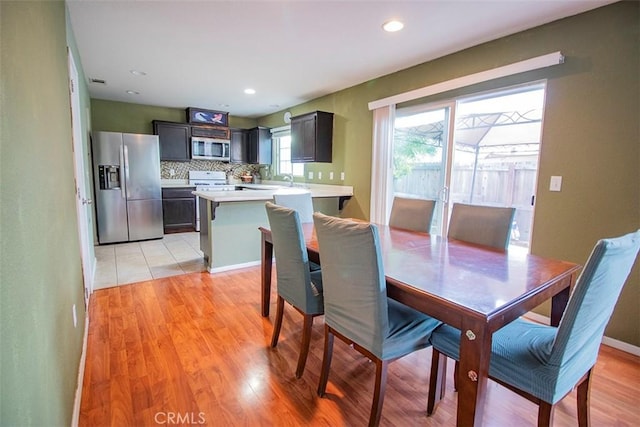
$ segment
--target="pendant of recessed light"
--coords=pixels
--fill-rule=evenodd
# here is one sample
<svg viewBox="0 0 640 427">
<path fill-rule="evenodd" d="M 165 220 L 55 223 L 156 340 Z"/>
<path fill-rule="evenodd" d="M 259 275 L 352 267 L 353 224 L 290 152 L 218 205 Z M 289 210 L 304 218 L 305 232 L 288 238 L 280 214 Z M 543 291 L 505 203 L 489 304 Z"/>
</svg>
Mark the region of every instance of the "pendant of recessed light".
<svg viewBox="0 0 640 427">
<path fill-rule="evenodd" d="M 399 31 L 403 29 L 404 25 L 401 21 L 397 20 L 390 20 L 385 22 L 382 26 L 383 29 L 388 32 L 395 32 Z"/>
</svg>

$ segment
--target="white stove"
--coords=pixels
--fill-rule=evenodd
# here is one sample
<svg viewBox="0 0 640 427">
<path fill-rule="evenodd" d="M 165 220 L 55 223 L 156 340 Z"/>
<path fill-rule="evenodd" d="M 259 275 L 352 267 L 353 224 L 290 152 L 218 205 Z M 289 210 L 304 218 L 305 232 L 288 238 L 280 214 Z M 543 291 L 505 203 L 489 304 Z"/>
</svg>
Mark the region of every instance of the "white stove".
<svg viewBox="0 0 640 427">
<path fill-rule="evenodd" d="M 226 178 L 226 173 L 223 171 L 188 171 L 189 179 L 189 186 L 195 186 L 195 191 L 235 191 L 235 185 L 228 184 Z M 200 202 L 200 197 L 196 197 L 196 231 L 200 231 L 200 210 L 199 206 Z"/>
<path fill-rule="evenodd" d="M 189 171 L 189 186 L 196 186 L 196 191 L 235 191 L 235 185 L 228 184 L 226 178 L 226 173 L 223 171 Z"/>
</svg>

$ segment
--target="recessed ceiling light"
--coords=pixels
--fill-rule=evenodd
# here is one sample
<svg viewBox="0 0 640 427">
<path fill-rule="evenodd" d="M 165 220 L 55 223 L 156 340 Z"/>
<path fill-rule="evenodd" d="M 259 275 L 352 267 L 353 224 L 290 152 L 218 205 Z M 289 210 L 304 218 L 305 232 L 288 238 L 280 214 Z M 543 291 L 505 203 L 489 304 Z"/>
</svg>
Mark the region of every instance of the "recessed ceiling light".
<svg viewBox="0 0 640 427">
<path fill-rule="evenodd" d="M 390 32 L 394 32 L 399 31 L 404 27 L 403 23 L 397 20 L 392 20 L 385 22 L 382 27 L 385 31 Z"/>
<path fill-rule="evenodd" d="M 126 93 L 132 95 L 138 95 L 141 94 L 137 91 L 131 90 L 127 90 Z"/>
<path fill-rule="evenodd" d="M 222 103 L 218 105 L 220 106 L 218 107 L 221 107 L 226 108 L 230 106 L 231 105 L 227 104 Z"/>
<path fill-rule="evenodd" d="M 95 78 L 91 78 L 90 81 L 92 83 L 101 84 L 106 85 L 106 81 L 103 79 Z"/>
<path fill-rule="evenodd" d="M 244 90 L 244 93 L 250 95 L 252 95 L 256 93 L 255 89 L 249 88 L 248 88 Z"/>
<path fill-rule="evenodd" d="M 146 72 L 133 69 L 129 71 L 131 72 L 130 73 L 137 76 L 146 76 L 147 73 Z"/>
</svg>

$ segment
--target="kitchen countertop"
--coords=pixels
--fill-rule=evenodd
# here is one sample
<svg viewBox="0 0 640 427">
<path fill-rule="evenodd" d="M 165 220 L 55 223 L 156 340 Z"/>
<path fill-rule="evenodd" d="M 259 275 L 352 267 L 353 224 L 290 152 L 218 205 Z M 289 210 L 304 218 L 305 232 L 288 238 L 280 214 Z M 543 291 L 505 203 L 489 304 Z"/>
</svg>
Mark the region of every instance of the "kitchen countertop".
<svg viewBox="0 0 640 427">
<path fill-rule="evenodd" d="M 161 187 L 164 188 L 168 188 L 189 187 L 193 188 L 196 186 L 192 185 L 189 185 L 189 183 L 187 179 L 161 179 Z"/>
<path fill-rule="evenodd" d="M 340 197 L 351 197 L 353 194 L 353 187 L 349 186 L 345 186 L 314 184 L 297 185 L 291 186 L 268 184 L 239 184 L 238 186 L 243 188 L 242 190 L 230 191 L 194 191 L 193 194 L 207 200 L 215 202 L 236 202 L 249 201 L 272 200 L 274 193 L 285 194 L 311 192 L 312 197 L 317 198 Z"/>
</svg>

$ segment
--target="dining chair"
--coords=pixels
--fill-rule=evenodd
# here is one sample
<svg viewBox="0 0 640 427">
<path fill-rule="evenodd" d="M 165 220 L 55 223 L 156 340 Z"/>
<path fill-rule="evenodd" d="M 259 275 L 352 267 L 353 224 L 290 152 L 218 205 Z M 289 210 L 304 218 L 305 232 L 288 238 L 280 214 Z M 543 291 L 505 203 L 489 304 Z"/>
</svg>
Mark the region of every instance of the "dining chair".
<svg viewBox="0 0 640 427">
<path fill-rule="evenodd" d="M 410 198 L 395 196 L 393 202 L 389 220 L 389 225 L 393 227 L 411 230 L 421 232 L 429 233 L 434 212 L 435 204 L 435 200 Z"/>
<path fill-rule="evenodd" d="M 502 250 L 506 250 L 509 243 L 511 228 L 516 208 L 483 206 L 458 203 L 454 203 L 452 209 L 448 231 L 448 237 L 470 243 L 491 247 Z"/>
<path fill-rule="evenodd" d="M 558 327 L 547 326 L 518 319 L 493 334 L 489 373 L 489 377 L 495 381 L 538 405 L 538 426 L 551 426 L 555 405 L 577 386 L 578 421 L 580 426 L 589 426 L 589 392 L 591 373 L 596 361 L 604 331 L 625 282 L 636 259 L 640 245 L 640 230 L 620 237 L 599 240 L 592 251 L 573 290 Z M 444 372 L 447 360 L 441 354 L 459 360 L 460 330 L 443 324 L 431 336 L 433 349 L 428 408 L 428 414 L 433 414 L 437 390 L 444 390 L 444 375 L 439 380 L 437 373 Z"/>
<path fill-rule="evenodd" d="M 311 194 L 310 192 L 304 192 L 302 193 L 286 193 L 280 194 L 276 192 L 273 196 L 273 201 L 275 204 L 293 209 L 297 211 L 299 215 L 301 223 L 313 223 L 313 215 L 314 209 Z"/>
<path fill-rule="evenodd" d="M 441 322 L 387 297 L 385 276 L 382 263 L 378 230 L 375 225 L 327 216 L 320 213 L 314 213 L 314 221 L 323 273 L 325 313 L 325 339 L 323 360 L 318 390 L 320 398 L 325 394 L 333 350 L 334 335 L 374 362 L 376 367 L 375 386 L 369 421 L 371 427 L 379 424 L 386 386 L 387 367 L 390 362 L 417 350 L 428 347 L 430 334 Z"/>
<path fill-rule="evenodd" d="M 285 300 L 304 316 L 302 340 L 296 371 L 296 378 L 300 378 L 303 374 L 309 349 L 313 322 L 313 318 L 323 314 L 323 291 L 322 276 L 320 271 L 310 272 L 308 256 L 298 212 L 292 209 L 276 205 L 270 202 L 266 202 L 266 210 L 271 231 L 276 261 L 277 287 L 277 309 L 271 344 L 272 348 L 276 347 L 281 329 L 284 309 Z"/>
<path fill-rule="evenodd" d="M 282 193 L 284 194 L 275 193 L 273 197 L 273 201 L 275 204 L 293 209 L 297 211 L 299 215 L 302 224 L 309 223 L 313 223 L 313 213 L 314 211 L 311 193 L 309 192 L 305 192 L 303 193 Z M 309 268 L 312 272 L 320 270 L 322 268 L 317 263 L 310 261 L 309 264 Z"/>
</svg>

